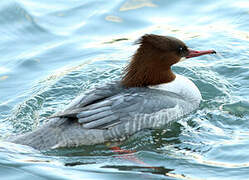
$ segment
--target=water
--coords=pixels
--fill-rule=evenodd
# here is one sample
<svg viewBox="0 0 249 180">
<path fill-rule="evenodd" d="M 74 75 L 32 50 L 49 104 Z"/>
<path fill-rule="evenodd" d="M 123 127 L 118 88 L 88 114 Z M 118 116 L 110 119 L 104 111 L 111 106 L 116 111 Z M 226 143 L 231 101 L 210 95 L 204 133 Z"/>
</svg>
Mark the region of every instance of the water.
<svg viewBox="0 0 249 180">
<path fill-rule="evenodd" d="M 179 63 L 174 68 L 175 72 L 189 77 L 199 88 L 204 98 L 199 109 L 195 112 L 173 124 L 166 130 L 141 132 L 118 146 L 134 152 L 129 154 L 118 154 L 109 149 L 107 145 L 101 145 L 41 152 L 36 151 L 28 147 L 0 141 L 0 179 L 135 179 L 249 179 L 249 158 L 248 154 L 249 144 L 249 43 L 249 3 L 245 0 L 237 0 L 203 1 L 191 0 L 187 1 L 149 0 L 82 1 L 78 0 L 64 1 L 0 0 L 0 31 L 1 35 L 0 46 L 0 134 L 1 140 L 9 136 L 29 131 L 46 122 L 48 116 L 61 109 L 77 95 L 99 84 L 118 78 L 121 72 L 136 48 L 132 43 L 139 37 L 146 33 L 151 33 L 175 36 L 185 41 L 190 47 L 201 50 L 210 49 L 215 49 L 219 54 L 210 56 L 204 56 Z"/>
</svg>

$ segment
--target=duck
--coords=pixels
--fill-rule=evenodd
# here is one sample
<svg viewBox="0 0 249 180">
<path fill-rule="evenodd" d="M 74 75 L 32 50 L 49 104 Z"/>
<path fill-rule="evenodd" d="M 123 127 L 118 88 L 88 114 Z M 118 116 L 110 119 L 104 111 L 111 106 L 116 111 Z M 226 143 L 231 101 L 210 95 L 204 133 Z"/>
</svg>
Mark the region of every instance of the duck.
<svg viewBox="0 0 249 180">
<path fill-rule="evenodd" d="M 213 50 L 208 50 L 198 51 L 190 49 L 184 42 L 174 37 L 152 34 L 145 34 L 135 42 L 138 46 L 128 65 L 124 68 L 123 73 L 120 79 L 112 82 L 101 85 L 77 97 L 65 107 L 63 111 L 58 112 L 51 116 L 48 122 L 35 130 L 18 136 L 11 140 L 11 142 L 29 146 L 39 150 L 44 150 L 67 147 L 71 148 L 86 145 L 92 145 L 110 142 L 119 142 L 123 141 L 136 133 L 146 129 L 162 129 L 168 124 L 194 111 L 198 108 L 202 98 L 200 91 L 192 81 L 183 75 L 175 74 L 172 70 L 172 66 L 183 60 L 204 55 L 217 53 Z"/>
</svg>

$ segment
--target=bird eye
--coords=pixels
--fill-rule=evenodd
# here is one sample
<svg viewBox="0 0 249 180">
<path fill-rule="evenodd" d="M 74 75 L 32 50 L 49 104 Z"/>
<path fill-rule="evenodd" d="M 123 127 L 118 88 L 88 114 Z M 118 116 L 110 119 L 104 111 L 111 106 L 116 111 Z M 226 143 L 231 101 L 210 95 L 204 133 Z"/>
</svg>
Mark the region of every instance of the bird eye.
<svg viewBox="0 0 249 180">
<path fill-rule="evenodd" d="M 183 47 L 181 45 L 178 49 L 178 53 L 182 56 L 184 56 L 185 55 L 187 51 L 187 47 Z"/>
</svg>

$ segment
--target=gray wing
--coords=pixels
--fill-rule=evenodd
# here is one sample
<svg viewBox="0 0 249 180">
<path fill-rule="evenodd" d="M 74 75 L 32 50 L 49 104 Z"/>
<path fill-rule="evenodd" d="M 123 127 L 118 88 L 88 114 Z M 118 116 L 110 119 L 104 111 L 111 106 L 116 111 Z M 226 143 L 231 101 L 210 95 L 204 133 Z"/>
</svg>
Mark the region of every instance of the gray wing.
<svg viewBox="0 0 249 180">
<path fill-rule="evenodd" d="M 164 109 L 168 109 L 173 108 L 177 105 L 175 99 L 180 99 L 179 96 L 173 93 L 154 89 L 144 88 L 131 88 L 127 89 L 123 88 L 118 84 L 113 85 L 113 84 L 98 89 L 80 99 L 75 101 L 70 107 L 63 112 L 55 116 L 60 117 L 64 117 L 76 119 L 81 123 L 84 128 L 89 129 L 109 129 L 121 123 L 124 123 L 129 121 L 133 121 L 139 117 L 143 118 L 147 114 L 152 114 L 160 111 Z"/>
<path fill-rule="evenodd" d="M 143 118 L 143 116 L 147 115 L 151 115 L 164 109 L 168 109 L 176 107 L 176 102 L 171 98 L 166 98 L 170 96 L 160 97 L 161 93 L 159 94 L 153 93 L 150 91 L 139 91 L 139 92 L 135 91 L 126 92 L 116 95 L 101 102 L 95 104 L 85 108 L 89 108 L 77 114 L 78 122 L 83 124 L 83 127 L 90 129 L 108 129 L 117 125 L 123 123 L 130 121 L 135 121 L 139 118 Z"/>
<path fill-rule="evenodd" d="M 58 112 L 50 117 L 50 118 L 59 117 L 75 117 L 76 114 L 89 108 L 85 108 L 92 104 L 96 103 L 119 93 L 123 90 L 123 88 L 118 81 L 107 84 L 103 85 L 105 86 L 100 86 L 86 93 L 75 98 L 62 112 Z"/>
</svg>

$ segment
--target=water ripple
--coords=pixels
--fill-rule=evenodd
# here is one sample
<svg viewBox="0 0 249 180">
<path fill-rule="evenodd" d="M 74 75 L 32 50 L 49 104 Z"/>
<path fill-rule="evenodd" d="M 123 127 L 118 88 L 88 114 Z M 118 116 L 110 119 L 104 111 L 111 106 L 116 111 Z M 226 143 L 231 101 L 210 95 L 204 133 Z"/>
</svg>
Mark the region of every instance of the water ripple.
<svg viewBox="0 0 249 180">
<path fill-rule="evenodd" d="M 58 149 L 45 152 L 39 152 L 24 146 L 0 142 L 0 169 L 2 178 L 39 179 L 150 179 L 248 179 L 248 172 L 249 160 L 247 156 L 248 143 L 248 111 L 249 65 L 248 2 L 244 0 L 223 0 L 215 2 L 207 1 L 179 1 L 147 0 L 83 1 L 79 0 L 65 1 L 1 0 L 0 5 L 0 20 L 1 28 L 0 53 L 0 137 L 3 138 L 23 132 L 29 131 L 46 122 L 48 116 L 63 108 L 76 96 L 87 91 L 97 85 L 119 78 L 123 68 L 137 47 L 131 45 L 137 38 L 146 33 L 152 33 L 175 36 L 185 41 L 189 47 L 199 50 L 210 49 L 215 49 L 219 54 L 210 56 L 204 56 L 182 62 L 173 67 L 174 72 L 188 76 L 199 88 L 203 97 L 200 108 L 195 112 L 165 127 L 161 130 L 146 130 L 135 135 L 125 142 L 114 144 L 105 144 L 75 148 Z M 130 154 L 117 154 L 109 149 L 110 145 L 117 145 L 121 148 L 131 150 Z M 129 160 L 126 156 L 134 157 L 140 161 Z"/>
</svg>

